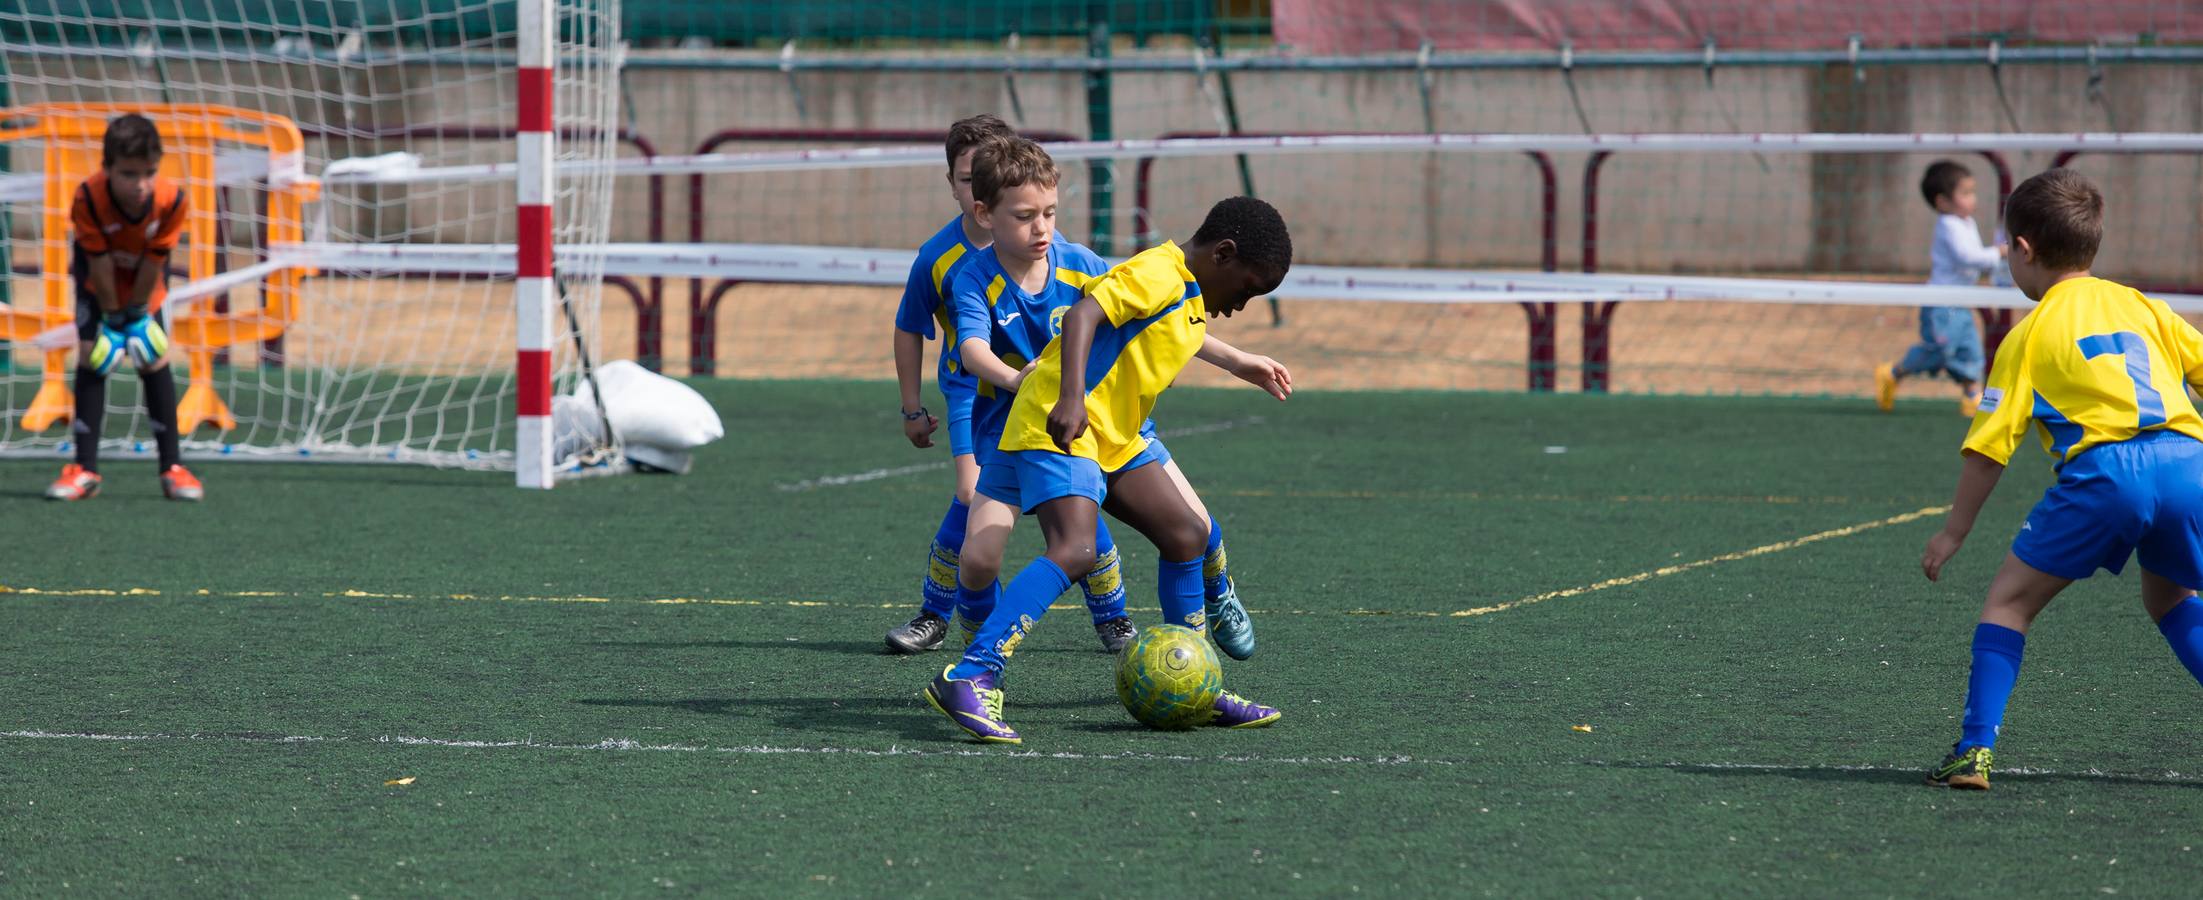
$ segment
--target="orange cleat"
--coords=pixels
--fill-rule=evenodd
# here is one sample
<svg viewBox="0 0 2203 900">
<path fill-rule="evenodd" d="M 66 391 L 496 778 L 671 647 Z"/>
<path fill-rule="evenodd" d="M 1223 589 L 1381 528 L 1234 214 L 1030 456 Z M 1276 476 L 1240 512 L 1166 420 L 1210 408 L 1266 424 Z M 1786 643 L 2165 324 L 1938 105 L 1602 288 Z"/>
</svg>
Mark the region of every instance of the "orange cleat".
<svg viewBox="0 0 2203 900">
<path fill-rule="evenodd" d="M 100 476 L 75 463 L 71 463 L 64 466 L 59 478 L 49 486 L 45 493 L 46 498 L 53 500 L 72 501 L 87 499 L 98 494 L 102 480 Z"/>
<path fill-rule="evenodd" d="M 168 499 L 194 502 L 202 500 L 204 496 L 203 484 L 180 464 L 171 466 L 161 474 L 162 490 Z"/>
</svg>

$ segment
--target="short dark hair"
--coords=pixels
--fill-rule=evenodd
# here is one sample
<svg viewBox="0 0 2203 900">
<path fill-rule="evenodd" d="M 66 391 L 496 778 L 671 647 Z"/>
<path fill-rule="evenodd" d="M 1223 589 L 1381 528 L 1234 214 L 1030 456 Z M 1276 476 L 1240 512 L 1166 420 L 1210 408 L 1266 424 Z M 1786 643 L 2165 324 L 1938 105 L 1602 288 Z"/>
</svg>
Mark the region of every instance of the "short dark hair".
<svg viewBox="0 0 2203 900">
<path fill-rule="evenodd" d="M 1920 182 L 1920 190 L 1924 201 L 1933 208 L 1937 197 L 1954 195 L 1962 181 L 1973 177 L 1971 171 L 1965 166 L 1953 160 L 1944 159 L 1930 163 Z"/>
<path fill-rule="evenodd" d="M 953 170 L 957 158 L 967 151 L 990 140 L 1016 136 L 1015 130 L 999 117 L 991 114 L 980 114 L 956 121 L 950 128 L 945 145 L 947 164 Z"/>
<path fill-rule="evenodd" d="M 1050 155 L 1036 143 L 1026 138 L 1012 136 L 987 141 L 979 145 L 972 162 L 972 197 L 975 202 L 986 203 L 991 207 L 998 203 L 1002 191 L 1030 183 L 1053 188 L 1060 182 L 1060 172 Z"/>
<path fill-rule="evenodd" d="M 1270 204 L 1255 197 L 1239 196 L 1220 201 L 1213 206 L 1191 240 L 1195 244 L 1207 245 L 1226 239 L 1234 241 L 1238 258 L 1247 262 L 1272 267 L 1281 273 L 1289 270 L 1293 255 L 1291 237 L 1281 214 Z"/>
<path fill-rule="evenodd" d="M 157 161 L 162 155 L 161 139 L 152 121 L 141 114 L 129 113 L 117 117 L 108 123 L 102 142 L 102 167 L 111 166 L 124 159 L 143 159 Z"/>
<path fill-rule="evenodd" d="M 2054 272 L 2074 272 L 2088 270 L 2101 244 L 2102 232 L 2103 195 L 2097 186 L 2083 174 L 2067 168 L 2053 168 L 2026 180 L 2009 196 L 2004 215 L 2004 227 L 2012 239 L 2026 238 L 2039 266 Z"/>
</svg>

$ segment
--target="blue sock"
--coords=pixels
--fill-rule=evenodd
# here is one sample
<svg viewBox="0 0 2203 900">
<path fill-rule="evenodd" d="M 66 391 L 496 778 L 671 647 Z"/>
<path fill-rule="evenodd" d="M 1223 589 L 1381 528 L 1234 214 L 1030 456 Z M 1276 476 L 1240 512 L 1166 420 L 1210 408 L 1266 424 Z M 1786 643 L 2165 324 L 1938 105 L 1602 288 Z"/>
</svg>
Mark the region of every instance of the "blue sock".
<svg viewBox="0 0 2203 900">
<path fill-rule="evenodd" d="M 1060 567 L 1045 557 L 1040 557 L 1023 569 L 1002 593 L 1001 600 L 980 630 L 961 660 L 947 675 L 952 679 L 969 679 L 985 672 L 1000 673 L 1017 646 L 1038 622 L 1056 598 L 1071 586 L 1071 581 Z"/>
<path fill-rule="evenodd" d="M 2158 623 L 2158 627 L 2183 665 L 2199 682 L 2203 682 L 2203 602 L 2194 597 L 2189 597 L 2166 614 Z"/>
<path fill-rule="evenodd" d="M 2010 695 L 2015 685 L 2024 649 L 2025 637 L 2023 633 L 1999 625 L 1980 623 L 1975 630 L 1972 647 L 1972 666 L 1969 676 L 1967 697 L 1963 715 L 1960 748 L 1975 747 L 1993 748 Z"/>
<path fill-rule="evenodd" d="M 958 574 L 961 549 L 964 543 L 969 509 L 959 498 L 953 500 L 938 529 L 930 549 L 928 571 L 922 586 L 923 610 L 945 619 L 955 611 L 958 603 Z"/>
<path fill-rule="evenodd" d="M 999 581 L 991 582 L 985 589 L 974 590 L 958 586 L 956 613 L 959 619 L 971 623 L 984 623 L 989 617 L 997 606 L 1002 593 L 1002 587 Z"/>
<path fill-rule="evenodd" d="M 1205 616 L 1202 600 L 1202 560 L 1198 558 L 1182 562 L 1158 561 L 1158 596 L 1165 624 L 1183 625 L 1205 633 Z"/>
<path fill-rule="evenodd" d="M 1120 565 L 1121 559 L 1111 534 L 1105 523 L 1097 519 L 1096 559 L 1093 569 L 1080 581 L 1094 625 L 1125 616 L 1125 593 Z"/>
<path fill-rule="evenodd" d="M 1229 575 L 1226 554 L 1223 544 L 1220 522 L 1211 517 L 1209 543 L 1202 562 L 1204 609 L 1212 616 L 1221 600 L 1233 593 L 1234 587 Z"/>
</svg>

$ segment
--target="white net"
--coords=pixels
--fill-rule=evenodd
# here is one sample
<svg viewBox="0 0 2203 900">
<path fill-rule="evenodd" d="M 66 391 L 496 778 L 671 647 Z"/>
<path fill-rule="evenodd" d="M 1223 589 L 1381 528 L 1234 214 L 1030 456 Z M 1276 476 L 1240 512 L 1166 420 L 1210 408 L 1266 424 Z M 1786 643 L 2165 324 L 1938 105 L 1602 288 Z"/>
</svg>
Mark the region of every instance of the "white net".
<svg viewBox="0 0 2203 900">
<path fill-rule="evenodd" d="M 68 256 L 66 196 L 99 159 L 98 129 L 71 131 L 54 123 L 144 111 L 163 131 L 163 176 L 177 179 L 195 209 L 183 247 L 172 256 L 168 313 L 185 359 L 186 421 L 207 412 L 185 443 L 187 454 L 401 461 L 500 469 L 513 466 L 515 321 L 511 273 L 317 268 L 295 251 L 300 237 L 346 245 L 511 245 L 515 238 L 516 13 L 511 1 L 307 0 L 202 4 L 22 0 L 0 5 L 0 106 L 9 110 L 0 184 L 4 198 L 10 350 L 0 356 L 0 452 L 58 453 L 71 438 L 63 422 L 33 414 L 70 367 L 74 289 L 53 263 Z M 556 4 L 555 122 L 559 131 L 555 215 L 562 293 L 574 315 L 559 314 L 554 373 L 558 390 L 569 390 L 582 369 L 576 343 L 594 344 L 600 318 L 601 256 L 591 251 L 608 236 L 618 111 L 618 0 L 563 0 Z M 125 453 L 151 445 L 133 377 L 115 377 L 105 427 L 106 445 Z M 502 163 L 485 179 L 360 184 L 343 173 Z M 291 127 L 303 138 L 295 179 L 267 134 Z M 206 334 L 231 333 L 188 347 L 193 316 Z M 199 143 L 185 135 L 227 122 Z"/>
</svg>

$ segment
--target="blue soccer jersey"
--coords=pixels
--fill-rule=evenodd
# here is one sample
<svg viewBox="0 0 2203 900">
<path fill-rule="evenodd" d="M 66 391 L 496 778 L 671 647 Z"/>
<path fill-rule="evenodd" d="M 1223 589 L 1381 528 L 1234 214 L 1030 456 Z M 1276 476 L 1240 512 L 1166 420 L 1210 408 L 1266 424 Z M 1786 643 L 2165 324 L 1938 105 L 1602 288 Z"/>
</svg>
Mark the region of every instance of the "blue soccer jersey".
<svg viewBox="0 0 2203 900">
<path fill-rule="evenodd" d="M 969 390 L 974 382 L 960 365 L 956 325 L 945 298 L 957 272 L 982 252 L 965 237 L 961 215 L 948 223 L 922 245 L 911 267 L 895 318 L 897 330 L 934 338 L 936 322 L 940 325 L 943 344 L 939 355 L 938 378 L 945 395 L 953 387 Z"/>
<path fill-rule="evenodd" d="M 1108 265 L 1089 249 L 1058 237 L 1048 250 L 1050 277 L 1038 294 L 1030 293 L 1010 279 L 993 250 L 980 251 L 957 275 L 950 291 L 955 333 L 966 339 L 986 333 L 990 348 L 1009 366 L 1017 369 L 1038 358 L 1060 333 L 1062 316 L 1080 299 L 1087 282 L 1108 270 Z M 1014 396 L 980 379 L 975 392 L 972 432 L 982 463 L 992 454 L 1005 425 Z"/>
</svg>

